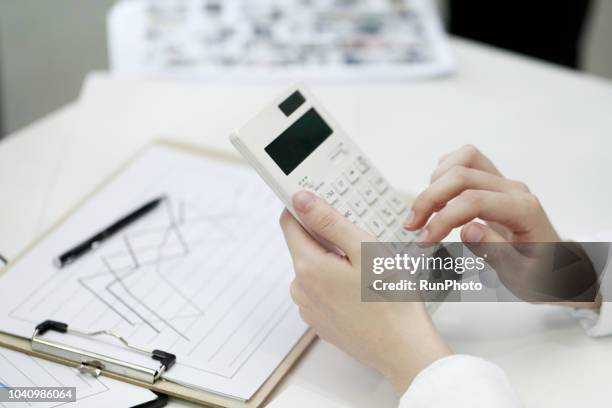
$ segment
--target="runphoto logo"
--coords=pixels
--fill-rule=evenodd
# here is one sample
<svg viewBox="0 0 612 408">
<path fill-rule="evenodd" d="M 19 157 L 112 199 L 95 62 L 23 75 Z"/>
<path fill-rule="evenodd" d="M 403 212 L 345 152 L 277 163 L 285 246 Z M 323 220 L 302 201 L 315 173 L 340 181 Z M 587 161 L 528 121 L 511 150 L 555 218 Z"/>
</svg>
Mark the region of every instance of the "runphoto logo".
<svg viewBox="0 0 612 408">
<path fill-rule="evenodd" d="M 482 271 L 486 267 L 485 262 L 486 254 L 482 257 L 476 257 L 472 256 L 466 257 L 452 257 L 426 256 L 424 253 L 419 256 L 413 256 L 406 254 L 396 254 L 395 256 L 389 257 L 377 257 L 373 258 L 372 267 L 372 273 L 379 275 L 387 271 L 394 270 L 407 271 L 412 275 L 421 270 L 436 270 L 453 271 L 458 274 L 474 271 Z"/>
</svg>

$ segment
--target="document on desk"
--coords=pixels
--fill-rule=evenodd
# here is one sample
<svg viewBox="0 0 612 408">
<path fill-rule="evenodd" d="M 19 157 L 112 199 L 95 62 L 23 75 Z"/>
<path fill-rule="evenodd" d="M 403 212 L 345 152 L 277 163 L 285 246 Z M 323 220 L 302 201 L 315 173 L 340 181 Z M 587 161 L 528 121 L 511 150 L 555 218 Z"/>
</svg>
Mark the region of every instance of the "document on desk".
<svg viewBox="0 0 612 408">
<path fill-rule="evenodd" d="M 321 80 L 325 81 L 411 79 L 430 78 L 449 74 L 454 70 L 455 64 L 439 15 L 432 0 L 359 0 L 345 1 L 311 0 L 256 1 L 248 0 L 186 0 L 179 2 L 158 2 L 153 6 L 150 0 L 117 2 L 109 14 L 107 24 L 110 63 L 113 73 L 191 80 L 223 80 L 272 81 Z"/>
<path fill-rule="evenodd" d="M 75 402 L 68 404 L 64 402 L 0 402 L 1 408 L 28 407 L 34 405 L 38 408 L 52 408 L 67 405 L 74 408 L 85 407 L 130 407 L 157 399 L 156 395 L 149 390 L 103 377 L 96 378 L 78 373 L 76 369 L 33 357 L 23 353 L 0 348 L 0 386 L 8 388 L 15 387 L 75 387 Z"/>
<path fill-rule="evenodd" d="M 288 287 L 293 277 L 290 258 L 277 220 L 283 205 L 250 169 L 164 146 L 154 144 L 64 221 L 53 233 L 42 240 L 23 258 L 18 260 L 0 280 L 0 328 L 13 334 L 30 337 L 36 324 L 48 319 L 60 321 L 80 330 L 112 330 L 124 336 L 132 343 L 148 349 L 158 349 L 177 354 L 177 364 L 163 376 L 171 381 L 247 401 L 269 376 L 307 330 L 290 298 Z M 160 206 L 69 266 L 58 270 L 52 266 L 52 259 L 145 202 L 164 193 L 168 198 Z M 49 332 L 47 338 L 157 369 L 157 362 L 126 349 L 112 338 L 92 340 L 84 337 Z"/>
</svg>

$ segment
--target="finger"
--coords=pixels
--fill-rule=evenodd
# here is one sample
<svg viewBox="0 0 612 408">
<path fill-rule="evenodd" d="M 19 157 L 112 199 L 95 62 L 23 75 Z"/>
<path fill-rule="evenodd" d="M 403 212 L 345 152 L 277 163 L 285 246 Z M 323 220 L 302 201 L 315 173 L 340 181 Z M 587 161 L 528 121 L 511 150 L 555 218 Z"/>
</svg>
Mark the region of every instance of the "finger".
<svg viewBox="0 0 612 408">
<path fill-rule="evenodd" d="M 301 318 L 307 325 L 311 327 L 318 336 L 322 339 L 333 344 L 337 344 L 337 339 L 333 335 L 332 330 L 329 330 L 329 325 L 328 320 L 325 314 L 321 311 L 315 308 L 303 308 L 299 307 L 299 313 Z"/>
<path fill-rule="evenodd" d="M 471 222 L 464 226 L 461 231 L 461 239 L 469 250 L 476 256 L 483 258 L 492 269 L 487 269 L 479 271 L 479 278 L 483 284 L 490 288 L 494 288 L 499 287 L 500 280 L 508 282 L 508 272 L 512 275 L 517 275 L 517 269 L 524 265 L 523 258 L 507 240 L 493 229 L 488 226 L 475 222 Z"/>
<path fill-rule="evenodd" d="M 476 222 L 471 222 L 464 226 L 461 231 L 461 239 L 472 252 L 476 255 L 486 258 L 488 263 L 495 268 L 505 265 L 510 267 L 520 265 L 517 262 L 520 256 L 512 244 L 496 231 L 490 227 Z"/>
<path fill-rule="evenodd" d="M 309 308 L 309 299 L 306 293 L 297 280 L 293 280 L 290 286 L 290 295 L 294 303 L 301 308 Z"/>
<path fill-rule="evenodd" d="M 484 220 L 497 222 L 514 232 L 523 232 L 527 231 L 525 201 L 514 195 L 505 193 L 476 190 L 466 190 L 433 217 L 425 228 L 423 233 L 419 237 L 418 242 L 436 242 L 442 240 L 455 228 L 463 225 L 476 218 L 480 218 Z"/>
<path fill-rule="evenodd" d="M 467 224 L 462 228 L 461 233 L 461 237 L 462 241 L 468 244 L 472 243 L 475 244 L 483 242 L 486 243 L 507 243 L 509 242 L 496 231 L 489 227 L 480 223 L 472 222 Z"/>
<path fill-rule="evenodd" d="M 312 299 L 316 298 L 316 294 L 323 288 L 327 287 L 330 279 L 337 278 L 339 274 L 349 262 L 347 258 L 325 248 L 308 233 L 287 210 L 281 217 L 281 223 L 292 259 L 294 270 L 296 284 L 300 284 L 300 290 Z M 330 271 L 334 271 L 334 273 L 327 273 Z"/>
<path fill-rule="evenodd" d="M 446 160 L 450 155 L 454 153 L 455 152 L 450 152 L 445 154 L 440 157 L 437 164 L 438 166 Z"/>
<path fill-rule="evenodd" d="M 301 318 L 303 322 L 307 324 L 308 326 L 312 326 L 312 325 L 314 321 L 312 314 L 308 309 L 300 307 L 298 310 Z"/>
<path fill-rule="evenodd" d="M 492 162 L 475 147 L 471 145 L 466 145 L 444 158 L 434 172 L 431 177 L 432 182 L 438 179 L 443 174 L 453 167 L 456 166 L 460 166 L 477 169 L 499 176 L 502 175 Z"/>
<path fill-rule="evenodd" d="M 356 226 L 343 216 L 326 202 L 311 192 L 307 191 L 302 191 L 295 194 L 293 198 L 293 206 L 303 223 L 319 237 L 337 247 L 345 253 L 349 259 L 354 260 L 359 259 L 361 254 L 361 242 L 373 239 L 367 233 Z"/>
<path fill-rule="evenodd" d="M 455 166 L 435 181 L 415 199 L 412 206 L 413 216 L 407 218 L 411 222 L 406 222 L 405 227 L 410 230 L 415 230 L 422 227 L 427 221 L 433 212 L 437 211 L 444 207 L 448 202 L 464 191 L 470 189 L 496 191 L 500 192 L 509 191 L 520 188 L 517 183 L 499 176 L 476 169 L 460 166 Z"/>
<path fill-rule="evenodd" d="M 280 224 L 292 258 L 295 264 L 295 259 L 311 259 L 314 257 L 321 256 L 327 252 L 299 223 L 288 210 L 285 209 L 282 213 L 280 219 Z"/>
</svg>

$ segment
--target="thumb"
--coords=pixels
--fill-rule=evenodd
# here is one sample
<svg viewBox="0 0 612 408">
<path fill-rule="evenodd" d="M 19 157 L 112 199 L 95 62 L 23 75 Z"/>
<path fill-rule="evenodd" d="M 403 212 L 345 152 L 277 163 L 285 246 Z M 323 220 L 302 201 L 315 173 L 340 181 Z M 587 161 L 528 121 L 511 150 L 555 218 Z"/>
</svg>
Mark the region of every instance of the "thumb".
<svg viewBox="0 0 612 408">
<path fill-rule="evenodd" d="M 353 224 L 332 207 L 324 200 L 313 193 L 308 191 L 300 191 L 293 196 L 292 203 L 297 214 L 306 227 L 319 237 L 337 247 L 345 253 L 351 259 L 359 259 L 361 252 L 361 242 L 371 240 L 369 235 Z"/>
</svg>

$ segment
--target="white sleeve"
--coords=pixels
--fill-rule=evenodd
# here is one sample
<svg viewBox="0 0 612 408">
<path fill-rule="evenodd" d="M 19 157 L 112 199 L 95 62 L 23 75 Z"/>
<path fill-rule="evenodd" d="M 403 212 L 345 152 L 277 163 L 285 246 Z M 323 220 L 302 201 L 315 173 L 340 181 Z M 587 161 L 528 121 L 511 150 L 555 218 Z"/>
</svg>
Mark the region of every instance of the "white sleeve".
<svg viewBox="0 0 612 408">
<path fill-rule="evenodd" d="M 497 366 L 481 358 L 467 355 L 452 355 L 436 361 L 419 373 L 400 400 L 399 408 L 418 408 L 422 407 L 433 408 L 439 407 L 468 408 L 515 408 L 523 406 L 509 383 L 504 372 Z"/>
<path fill-rule="evenodd" d="M 609 295 L 612 294 L 612 263 L 610 259 L 611 254 L 601 246 L 591 246 L 584 245 L 583 248 L 596 270 L 602 271 L 599 279 L 600 287 L 600 293 L 602 297 L 602 304 L 600 310 L 596 311 L 585 309 L 575 309 L 570 312 L 578 320 L 589 336 L 598 337 L 612 335 L 612 300 Z M 606 246 L 609 251 L 609 245 Z"/>
</svg>

